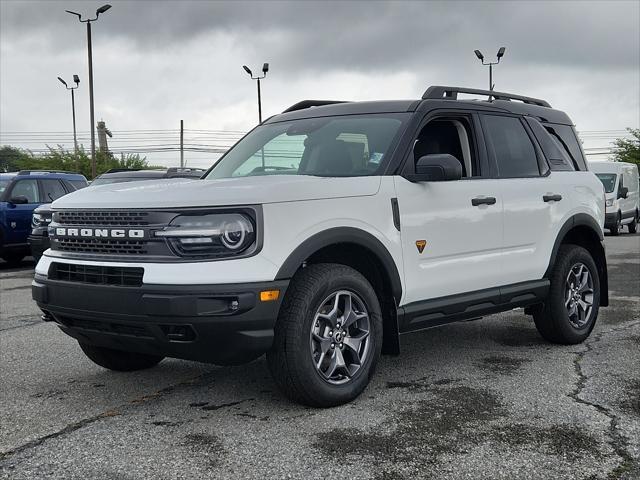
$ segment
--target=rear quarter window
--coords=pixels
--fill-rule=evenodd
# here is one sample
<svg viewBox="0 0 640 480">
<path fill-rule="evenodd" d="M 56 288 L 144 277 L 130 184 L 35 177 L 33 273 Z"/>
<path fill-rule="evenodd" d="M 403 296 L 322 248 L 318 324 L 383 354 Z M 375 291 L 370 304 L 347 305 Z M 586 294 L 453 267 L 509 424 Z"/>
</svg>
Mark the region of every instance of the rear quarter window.
<svg viewBox="0 0 640 480">
<path fill-rule="evenodd" d="M 573 162 L 576 170 L 584 171 L 588 170 L 582 149 L 579 142 L 575 129 L 571 126 L 567 125 L 553 124 L 545 123 L 544 126 L 547 131 L 558 144 L 569 156 Z"/>
</svg>

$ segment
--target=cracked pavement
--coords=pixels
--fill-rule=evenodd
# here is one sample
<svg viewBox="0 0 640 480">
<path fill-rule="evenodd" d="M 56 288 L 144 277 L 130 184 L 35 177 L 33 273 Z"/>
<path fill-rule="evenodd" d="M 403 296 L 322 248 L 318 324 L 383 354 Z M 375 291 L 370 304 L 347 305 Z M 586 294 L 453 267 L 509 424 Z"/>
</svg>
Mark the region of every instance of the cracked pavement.
<svg viewBox="0 0 640 480">
<path fill-rule="evenodd" d="M 52 325 L 41 322 L 29 289 L 33 265 L 26 262 L 18 269 L 0 269 L 0 478 L 34 479 L 315 478 L 329 477 L 391 479 L 640 479 L 640 235 L 607 236 L 611 307 L 602 309 L 594 332 L 584 344 L 562 347 L 546 343 L 537 333 L 531 319 L 517 310 L 470 322 L 454 324 L 403 337 L 400 357 L 383 357 L 371 385 L 355 403 L 324 411 L 291 404 L 277 392 L 262 358 L 240 367 L 222 367 L 168 359 L 153 369 L 126 374 L 106 371 L 86 359 L 75 342 Z"/>
</svg>

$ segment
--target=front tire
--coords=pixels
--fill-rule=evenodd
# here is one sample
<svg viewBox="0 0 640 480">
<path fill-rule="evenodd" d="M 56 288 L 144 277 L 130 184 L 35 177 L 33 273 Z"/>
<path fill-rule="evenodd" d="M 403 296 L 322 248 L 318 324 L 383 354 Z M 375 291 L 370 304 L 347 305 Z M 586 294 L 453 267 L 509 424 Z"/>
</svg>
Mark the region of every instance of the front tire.
<svg viewBox="0 0 640 480">
<path fill-rule="evenodd" d="M 561 344 L 575 344 L 583 342 L 590 334 L 595 325 L 598 313 L 600 301 L 600 286 L 597 267 L 590 253 L 582 247 L 575 245 L 567 244 L 560 247 L 550 279 L 551 283 L 547 299 L 543 305 L 533 311 L 534 322 L 540 334 L 548 341 Z"/>
<path fill-rule="evenodd" d="M 382 340 L 382 317 L 378 298 L 370 283 L 357 271 L 349 267 L 337 264 L 313 264 L 299 271 L 292 280 L 283 303 L 275 329 L 274 345 L 267 355 L 268 366 L 275 381 L 282 392 L 293 401 L 315 407 L 331 407 L 346 403 L 354 399 L 365 389 L 374 373 L 381 352 Z"/>
<path fill-rule="evenodd" d="M 147 369 L 157 365 L 165 357 L 118 350 L 86 344 L 79 341 L 80 346 L 82 350 L 88 358 L 101 367 L 111 370 L 125 372 Z"/>
</svg>

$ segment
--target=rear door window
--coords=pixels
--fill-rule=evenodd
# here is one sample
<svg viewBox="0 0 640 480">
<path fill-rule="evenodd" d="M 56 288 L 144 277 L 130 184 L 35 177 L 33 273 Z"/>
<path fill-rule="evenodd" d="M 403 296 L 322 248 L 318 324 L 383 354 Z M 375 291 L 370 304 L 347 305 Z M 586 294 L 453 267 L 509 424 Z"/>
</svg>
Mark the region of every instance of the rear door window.
<svg viewBox="0 0 640 480">
<path fill-rule="evenodd" d="M 495 115 L 483 115 L 483 126 L 488 145 L 494 156 L 497 165 L 499 178 L 513 178 L 539 176 L 540 172 L 536 150 L 528 134 L 519 118 Z"/>
</svg>

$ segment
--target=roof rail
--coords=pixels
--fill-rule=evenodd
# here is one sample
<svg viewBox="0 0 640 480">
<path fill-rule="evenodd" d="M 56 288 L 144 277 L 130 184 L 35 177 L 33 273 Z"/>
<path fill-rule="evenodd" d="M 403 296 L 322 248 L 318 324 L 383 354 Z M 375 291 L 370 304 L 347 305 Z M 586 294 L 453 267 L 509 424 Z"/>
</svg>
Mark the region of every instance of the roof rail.
<svg viewBox="0 0 640 480">
<path fill-rule="evenodd" d="M 115 173 L 133 171 L 138 171 L 143 170 L 140 168 L 112 168 L 104 172 L 103 173 L 103 174 L 108 173 Z"/>
<path fill-rule="evenodd" d="M 304 109 L 312 107 L 343 103 L 349 103 L 346 101 L 322 100 L 303 100 L 291 106 L 281 113 L 286 113 Z"/>
<path fill-rule="evenodd" d="M 60 170 L 48 170 L 44 169 L 46 170 L 22 170 L 17 173 L 17 175 L 26 175 L 42 173 L 44 174 L 49 173 L 57 173 L 72 174 L 79 175 L 79 173 L 75 172 Z"/>
<path fill-rule="evenodd" d="M 508 100 L 506 101 L 517 100 L 522 101 L 523 103 L 541 106 L 550 108 L 551 106 L 547 101 L 540 99 L 524 96 L 501 92 L 486 90 L 461 87 L 437 86 L 430 86 L 425 92 L 422 97 L 422 99 L 450 99 L 457 100 L 457 93 L 462 93 L 478 95 L 486 95 L 490 97 L 493 97 L 498 100 Z"/>
</svg>

